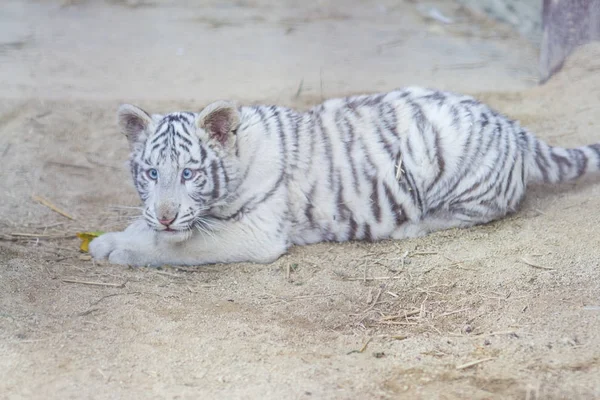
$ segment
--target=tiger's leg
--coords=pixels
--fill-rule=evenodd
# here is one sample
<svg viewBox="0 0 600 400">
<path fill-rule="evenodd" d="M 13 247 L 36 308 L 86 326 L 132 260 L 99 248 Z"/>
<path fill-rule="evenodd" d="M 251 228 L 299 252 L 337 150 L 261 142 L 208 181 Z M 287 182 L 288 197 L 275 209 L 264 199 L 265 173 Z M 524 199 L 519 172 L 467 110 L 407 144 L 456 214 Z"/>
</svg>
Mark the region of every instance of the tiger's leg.
<svg viewBox="0 0 600 400">
<path fill-rule="evenodd" d="M 421 237 L 436 231 L 445 230 L 456 228 L 464 228 L 479 224 L 484 222 L 472 221 L 467 221 L 456 219 L 449 219 L 429 218 L 421 221 L 413 222 L 409 221 L 400 226 L 392 233 L 391 237 L 398 240 L 403 239 Z"/>
<path fill-rule="evenodd" d="M 408 221 L 397 228 L 392 235 L 392 239 L 399 239 L 421 237 L 433 232 L 457 228 L 464 228 L 487 223 L 505 216 L 507 212 L 487 210 L 483 212 L 475 207 L 474 208 L 458 207 L 454 207 L 451 211 L 439 212 L 433 215 L 425 216 L 422 220 L 416 221 Z"/>
<path fill-rule="evenodd" d="M 157 232 L 147 227 L 144 221 L 137 221 L 124 231 L 105 234 L 92 241 L 90 245 L 90 252 L 95 259 L 108 259 L 110 263 L 141 266 L 158 266 L 166 264 L 179 265 L 196 265 L 213 263 L 236 262 L 247 262 L 266 263 L 274 261 L 288 249 L 287 233 L 269 229 L 273 225 L 264 226 L 263 219 L 257 220 L 251 217 L 245 217 L 239 221 L 225 221 L 211 232 L 194 232 L 189 239 L 177 242 L 168 239 L 168 233 Z"/>
</svg>

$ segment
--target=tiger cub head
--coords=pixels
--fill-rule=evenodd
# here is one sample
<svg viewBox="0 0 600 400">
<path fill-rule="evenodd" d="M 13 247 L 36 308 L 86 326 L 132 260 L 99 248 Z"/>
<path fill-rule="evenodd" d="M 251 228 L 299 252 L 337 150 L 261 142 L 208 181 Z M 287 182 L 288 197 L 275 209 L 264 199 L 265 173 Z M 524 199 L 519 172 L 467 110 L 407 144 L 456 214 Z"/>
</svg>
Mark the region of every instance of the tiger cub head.
<svg viewBox="0 0 600 400">
<path fill-rule="evenodd" d="M 240 123 L 240 114 L 238 108 L 230 102 L 221 101 L 210 104 L 199 113 L 177 112 L 164 115 L 150 114 L 133 105 L 122 105 L 117 112 L 119 128 L 127 138 L 130 148 L 130 167 L 135 186 L 144 204 L 143 217 L 151 228 L 176 240 L 186 240 L 194 229 L 210 229 L 205 218 L 212 208 L 225 204 L 228 197 L 235 188 L 236 176 L 235 149 L 236 131 Z"/>
</svg>

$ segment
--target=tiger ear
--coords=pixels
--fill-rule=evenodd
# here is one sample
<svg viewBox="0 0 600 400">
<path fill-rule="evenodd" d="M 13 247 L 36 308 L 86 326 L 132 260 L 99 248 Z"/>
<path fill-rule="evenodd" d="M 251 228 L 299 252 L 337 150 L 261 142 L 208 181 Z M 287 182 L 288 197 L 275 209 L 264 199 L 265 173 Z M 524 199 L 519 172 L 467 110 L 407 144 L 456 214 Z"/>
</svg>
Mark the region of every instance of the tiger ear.
<svg viewBox="0 0 600 400">
<path fill-rule="evenodd" d="M 147 130 L 152 121 L 152 117 L 146 112 L 140 108 L 129 104 L 122 104 L 117 111 L 117 121 L 120 131 L 126 136 L 131 149 L 137 144 L 145 140 L 147 134 Z"/>
<path fill-rule="evenodd" d="M 238 127 L 240 123 L 240 116 L 239 111 L 234 103 L 226 101 L 218 101 L 206 106 L 199 114 L 197 118 L 197 126 L 205 131 L 209 138 L 223 146 L 227 144 L 235 135 L 235 131 Z"/>
</svg>

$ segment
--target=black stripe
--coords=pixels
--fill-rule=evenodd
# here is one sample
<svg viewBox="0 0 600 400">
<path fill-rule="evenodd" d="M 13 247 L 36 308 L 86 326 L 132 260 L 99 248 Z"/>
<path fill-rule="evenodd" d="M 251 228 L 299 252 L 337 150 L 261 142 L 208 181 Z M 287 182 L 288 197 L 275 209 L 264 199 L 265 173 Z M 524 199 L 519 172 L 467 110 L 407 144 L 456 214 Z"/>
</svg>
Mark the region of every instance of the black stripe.
<svg viewBox="0 0 600 400">
<path fill-rule="evenodd" d="M 416 183 L 412 174 L 409 170 L 405 170 L 402 178 L 398 182 L 399 185 L 403 192 L 411 196 L 411 201 L 419 210 L 422 213 L 424 209 L 424 205 L 419 191 L 416 185 Z"/>
<path fill-rule="evenodd" d="M 358 173 L 356 169 L 356 163 L 353 157 L 353 149 L 355 142 L 355 134 L 354 129 L 347 117 L 344 115 L 342 119 L 342 111 L 340 108 L 336 113 L 336 121 L 340 128 L 343 143 L 347 159 L 347 165 L 350 166 L 352 177 L 354 190 L 357 192 L 360 192 L 359 182 L 358 177 Z"/>
<path fill-rule="evenodd" d="M 550 148 L 550 154 L 552 159 L 557 166 L 558 167 L 559 175 L 559 181 L 563 181 L 565 179 L 565 175 L 571 169 L 572 165 L 571 161 L 565 157 L 554 153 L 554 148 Z"/>
<path fill-rule="evenodd" d="M 286 167 L 285 163 L 286 157 L 289 154 L 287 146 L 287 140 L 279 110 L 273 107 L 274 112 L 274 116 L 276 121 L 277 127 L 277 131 L 279 135 L 280 141 L 280 158 L 281 166 L 280 164 L 281 172 L 281 176 L 287 176 L 286 171 Z"/>
<path fill-rule="evenodd" d="M 371 200 L 371 205 L 373 214 L 375 217 L 377 222 L 380 223 L 381 221 L 381 208 L 379 203 L 378 182 L 377 177 L 373 177 L 371 180 L 371 190 L 372 190 L 370 198 Z"/>
<path fill-rule="evenodd" d="M 334 178 L 333 153 L 332 148 L 331 139 L 327 133 L 324 126 L 323 121 L 320 115 L 317 115 L 317 119 L 319 128 L 321 132 L 321 136 L 323 140 L 324 149 L 325 151 L 325 155 L 327 159 L 329 167 L 328 170 L 328 183 L 327 187 L 332 187 Z"/>
<path fill-rule="evenodd" d="M 588 160 L 588 159 L 584 152 L 580 149 L 572 149 L 568 151 L 571 153 L 571 157 L 576 160 L 577 168 L 576 174 L 576 178 L 578 178 L 582 176 L 585 172 L 587 168 Z"/>
<path fill-rule="evenodd" d="M 292 154 L 291 167 L 295 169 L 297 167 L 299 160 L 299 120 L 299 116 L 290 109 L 285 109 L 285 114 L 289 122 L 290 127 L 292 136 Z"/>
<path fill-rule="evenodd" d="M 482 112 L 480 116 L 480 122 L 482 130 L 489 124 L 489 119 L 488 115 L 484 112 Z"/>
<path fill-rule="evenodd" d="M 178 138 L 180 139 L 189 146 L 193 146 L 193 145 L 192 141 L 187 138 L 176 131 L 175 133 Z M 182 125 L 183 130 L 185 131 L 188 136 L 189 134 L 185 125 Z"/>
<path fill-rule="evenodd" d="M 314 207 L 313 200 L 315 194 L 316 188 L 316 183 L 313 183 L 313 184 L 309 192 L 306 197 L 307 197 L 307 201 L 306 206 L 304 213 L 311 226 L 314 227 L 314 220 L 313 211 Z"/>
<path fill-rule="evenodd" d="M 351 217 L 349 223 L 349 227 L 348 240 L 352 240 L 356 239 L 356 236 L 358 225 L 354 218 Z"/>
<path fill-rule="evenodd" d="M 211 164 L 211 174 L 212 178 L 213 188 L 211 196 L 214 198 L 212 199 L 218 199 L 220 195 L 220 181 L 218 173 L 218 165 L 217 160 L 213 160 Z"/>
<path fill-rule="evenodd" d="M 371 231 L 371 228 L 369 224 L 368 223 L 364 223 L 366 224 L 363 224 L 363 239 L 370 242 L 374 241 Z"/>
<path fill-rule="evenodd" d="M 379 138 L 379 142 L 382 143 L 384 149 L 393 160 L 396 155 L 392 144 L 385 136 L 385 131 L 390 131 L 395 128 L 389 126 L 387 121 L 385 117 L 387 114 L 383 112 L 383 106 L 378 108 L 378 118 L 371 121 L 375 128 L 375 132 Z M 380 122 L 383 126 L 383 129 L 380 124 Z"/>
<path fill-rule="evenodd" d="M 224 179 L 225 181 L 225 185 L 228 186 L 229 182 L 229 177 L 226 169 L 223 162 L 223 159 L 219 158 L 219 165 L 223 174 Z"/>
<path fill-rule="evenodd" d="M 407 104 L 411 107 L 412 111 L 412 118 L 419 134 L 419 138 L 423 141 L 425 150 L 428 160 L 433 160 L 430 147 L 425 138 L 425 132 L 426 128 L 429 124 L 421 106 L 413 101 L 407 101 Z"/>
<path fill-rule="evenodd" d="M 432 133 L 435 137 L 433 145 L 438 166 L 438 172 L 436 176 L 426 190 L 427 191 L 431 190 L 438 182 L 441 178 L 445 171 L 445 161 L 442 152 L 442 147 L 440 144 L 440 134 L 438 129 L 432 125 L 431 126 Z"/>
<path fill-rule="evenodd" d="M 507 196 L 509 190 L 512 186 L 513 174 L 515 169 L 516 163 L 516 157 L 513 157 L 513 161 L 510 167 L 509 168 L 509 174 L 506 180 L 506 184 L 504 189 L 503 194 L 506 199 L 510 199 Z"/>
<path fill-rule="evenodd" d="M 345 205 L 345 200 L 343 194 L 343 189 L 342 178 L 340 173 L 338 173 L 338 182 L 336 203 L 337 207 L 337 216 L 339 216 L 338 221 L 340 223 L 347 221 L 351 218 L 352 213 L 346 204 Z"/>
<path fill-rule="evenodd" d="M 451 125 L 456 129 L 460 129 L 460 124 L 461 120 L 459 111 L 456 107 L 452 106 L 450 106 L 450 112 L 452 115 L 452 121 Z"/>
<path fill-rule="evenodd" d="M 258 106 L 260 107 L 255 107 L 255 110 L 259 116 L 259 120 L 262 124 L 264 128 L 264 131 L 267 136 L 271 136 L 271 131 L 269 126 L 265 112 L 262 107 Z"/>
<path fill-rule="evenodd" d="M 430 101 L 437 102 L 438 106 L 440 106 L 446 103 L 447 99 L 445 93 L 435 90 L 429 94 L 422 96 L 422 98 Z"/>
<path fill-rule="evenodd" d="M 407 221 L 406 213 L 402 205 L 397 202 L 393 194 L 391 189 L 388 184 L 384 182 L 384 191 L 391 209 L 391 210 L 395 217 L 396 226 L 400 225 Z"/>
<path fill-rule="evenodd" d="M 439 196 L 438 201 L 430 205 L 434 211 L 448 204 L 455 196 L 454 192 L 457 188 L 467 177 L 470 173 L 477 172 L 486 155 L 497 138 L 497 136 L 490 134 L 486 135 L 482 128 L 475 134 L 472 127 L 471 133 L 467 136 L 467 141 L 463 153 L 466 153 L 460 164 L 462 169 L 453 174 L 453 183 L 446 191 L 446 196 Z M 482 147 L 484 144 L 484 139 L 488 139 L 485 149 L 482 152 Z M 475 147 L 470 146 L 475 142 Z"/>
<path fill-rule="evenodd" d="M 542 153 L 541 144 L 541 140 L 535 139 L 534 159 L 539 170 L 542 174 L 544 182 L 548 182 L 549 178 L 547 169 L 549 165 L 548 161 Z"/>
<path fill-rule="evenodd" d="M 167 125 L 167 128 L 161 132 L 157 129 L 156 133 L 151 142 L 152 144 L 156 143 L 164 138 L 169 132 L 170 125 Z"/>
<path fill-rule="evenodd" d="M 497 155 L 492 164 L 501 167 L 494 169 L 490 169 L 486 175 L 479 180 L 476 185 L 471 188 L 467 189 L 460 194 L 456 196 L 454 200 L 450 203 L 452 205 L 477 201 L 480 201 L 493 191 L 497 191 L 501 186 L 501 182 L 498 182 L 499 176 L 505 172 L 505 166 L 509 153 L 507 149 L 510 138 L 506 132 L 503 136 L 505 140 L 503 144 L 498 147 Z M 482 184 L 490 184 L 484 191 L 470 197 L 465 198 L 463 197 L 474 192 Z"/>
</svg>

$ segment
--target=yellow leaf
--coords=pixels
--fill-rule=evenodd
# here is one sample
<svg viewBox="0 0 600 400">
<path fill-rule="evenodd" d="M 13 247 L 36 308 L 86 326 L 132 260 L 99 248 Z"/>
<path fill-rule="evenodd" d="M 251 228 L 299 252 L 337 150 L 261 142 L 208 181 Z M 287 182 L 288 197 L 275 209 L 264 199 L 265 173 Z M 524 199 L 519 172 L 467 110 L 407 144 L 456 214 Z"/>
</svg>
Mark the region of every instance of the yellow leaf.
<svg viewBox="0 0 600 400">
<path fill-rule="evenodd" d="M 79 232 L 75 234 L 81 239 L 80 250 L 87 253 L 89 250 L 89 244 L 92 240 L 101 235 L 105 233 L 101 231 L 96 231 L 92 232 Z"/>
</svg>

